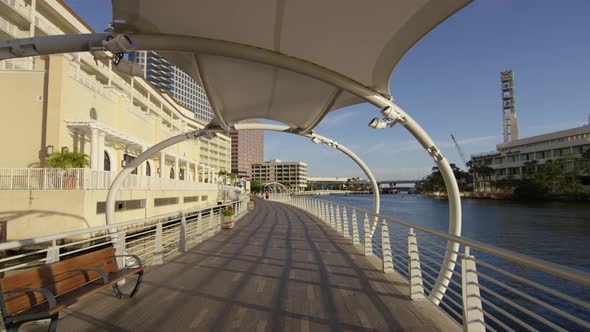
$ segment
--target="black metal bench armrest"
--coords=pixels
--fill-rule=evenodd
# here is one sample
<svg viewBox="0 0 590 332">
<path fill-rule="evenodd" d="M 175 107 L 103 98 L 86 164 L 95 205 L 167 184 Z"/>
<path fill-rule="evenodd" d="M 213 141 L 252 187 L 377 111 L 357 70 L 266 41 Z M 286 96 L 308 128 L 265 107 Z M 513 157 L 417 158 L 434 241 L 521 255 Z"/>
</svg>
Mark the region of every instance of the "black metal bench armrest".
<svg viewBox="0 0 590 332">
<path fill-rule="evenodd" d="M 20 293 L 40 293 L 44 296 L 47 301 L 49 306 L 49 310 L 50 310 L 54 309 L 57 305 L 55 295 L 48 290 L 49 289 L 41 288 L 27 288 L 25 289 L 17 289 L 10 291 L 7 292 L 8 295 L 14 295 Z"/>
<path fill-rule="evenodd" d="M 142 267 L 142 261 L 138 255 L 128 254 L 124 254 L 122 255 L 116 255 L 113 257 L 131 257 L 135 259 L 138 266 L 138 267 Z"/>
<path fill-rule="evenodd" d="M 79 272 L 90 271 L 94 271 L 98 272 L 101 276 L 103 280 L 103 284 L 107 284 L 109 282 L 109 278 L 106 272 L 103 270 L 99 268 L 84 268 L 82 269 L 77 269 L 69 270 L 69 272 Z"/>
</svg>

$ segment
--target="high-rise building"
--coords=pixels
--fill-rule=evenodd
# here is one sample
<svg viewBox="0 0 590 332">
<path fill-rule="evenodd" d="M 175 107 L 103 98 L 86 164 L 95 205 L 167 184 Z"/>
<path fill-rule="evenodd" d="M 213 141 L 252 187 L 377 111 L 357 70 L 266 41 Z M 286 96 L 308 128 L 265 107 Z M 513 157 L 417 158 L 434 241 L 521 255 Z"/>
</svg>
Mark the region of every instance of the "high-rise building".
<svg viewBox="0 0 590 332">
<path fill-rule="evenodd" d="M 307 164 L 301 161 L 285 162 L 278 160 L 271 160 L 261 163 L 252 164 L 251 168 L 252 170 L 251 179 L 266 183 L 277 182 L 282 184 L 289 188 L 289 190 L 295 192 L 304 191 L 307 185 Z"/>
<path fill-rule="evenodd" d="M 136 62 L 140 65 L 144 73 L 144 77 L 159 90 L 166 93 L 175 99 L 179 103 L 184 106 L 193 111 L 195 119 L 208 123 L 213 117 L 212 110 L 205 93 L 204 89 L 191 77 L 177 67 L 171 64 L 155 52 L 151 51 L 135 51 L 129 53 L 129 60 Z"/>
<path fill-rule="evenodd" d="M 242 130 L 228 133 L 232 140 L 231 151 L 231 163 L 232 173 L 236 174 L 241 178 L 251 179 L 251 164 L 262 163 L 264 160 L 264 134 L 263 130 Z M 255 123 L 260 122 L 257 120 L 246 120 L 241 123 Z"/>
</svg>

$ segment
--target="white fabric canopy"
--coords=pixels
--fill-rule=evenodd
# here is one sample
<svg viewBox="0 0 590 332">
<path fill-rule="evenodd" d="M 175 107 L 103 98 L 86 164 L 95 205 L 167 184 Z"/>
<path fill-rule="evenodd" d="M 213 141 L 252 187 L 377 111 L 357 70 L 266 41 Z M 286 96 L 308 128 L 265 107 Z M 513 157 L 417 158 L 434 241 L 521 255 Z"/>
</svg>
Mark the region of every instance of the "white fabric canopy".
<svg viewBox="0 0 590 332">
<path fill-rule="evenodd" d="M 127 30 L 137 34 L 172 35 L 193 37 L 270 51 L 276 55 L 302 60 L 341 75 L 385 96 L 390 96 L 389 81 L 391 73 L 404 54 L 423 36 L 445 19 L 467 4 L 471 0 L 378 0 L 370 1 L 348 0 L 166 0 L 113 0 L 113 22 L 125 22 Z M 366 100 L 330 84 L 308 76 L 267 64 L 244 59 L 197 51 L 193 53 L 159 52 L 166 58 L 203 84 L 219 122 L 229 124 L 249 118 L 265 118 L 285 123 L 297 130 L 305 132 L 310 130 L 330 111 Z"/>
</svg>

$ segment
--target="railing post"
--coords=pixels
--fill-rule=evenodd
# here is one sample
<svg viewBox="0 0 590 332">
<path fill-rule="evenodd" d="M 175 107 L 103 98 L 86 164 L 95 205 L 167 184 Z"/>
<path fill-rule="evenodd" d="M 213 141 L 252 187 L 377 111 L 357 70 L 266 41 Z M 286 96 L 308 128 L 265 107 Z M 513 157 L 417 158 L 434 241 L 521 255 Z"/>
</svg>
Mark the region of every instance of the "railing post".
<svg viewBox="0 0 590 332">
<path fill-rule="evenodd" d="M 126 248 L 125 239 L 125 231 L 121 231 L 114 234 L 113 235 L 113 245 L 115 248 L 115 255 L 125 255 L 125 246 Z M 125 267 L 125 257 L 117 257 L 117 263 L 121 268 Z"/>
<path fill-rule="evenodd" d="M 463 320 L 463 330 L 466 332 L 472 332 L 474 331 L 481 332 L 485 331 L 484 319 L 479 287 L 478 278 L 476 271 L 475 257 L 470 255 L 470 247 L 465 245 L 465 251 L 461 258 L 462 292 Z"/>
<path fill-rule="evenodd" d="M 186 217 L 184 213 L 181 213 L 181 219 L 179 233 L 179 252 L 186 252 Z"/>
<path fill-rule="evenodd" d="M 358 221 L 356 213 L 354 209 L 353 208 L 351 217 L 352 227 L 352 232 L 353 244 L 360 244 L 359 236 L 358 231 Z"/>
<path fill-rule="evenodd" d="M 372 241 L 370 229 L 369 220 L 367 213 L 365 213 L 364 220 L 363 219 L 364 225 L 364 254 L 365 256 L 369 256 L 373 255 L 372 248 Z"/>
<path fill-rule="evenodd" d="M 330 226 L 335 229 L 336 229 L 335 219 L 334 208 L 333 204 L 330 204 L 329 207 L 329 212 L 330 218 L 329 216 L 330 222 Z"/>
<path fill-rule="evenodd" d="M 342 223 L 343 231 L 345 238 L 350 238 L 349 230 L 349 226 L 348 219 L 347 211 L 346 207 L 343 207 L 342 216 Z"/>
<path fill-rule="evenodd" d="M 202 221 L 203 223 L 202 213 L 203 212 L 199 211 L 196 224 L 196 235 L 197 239 L 196 240 L 197 244 L 202 242 L 203 240 L 203 232 Z"/>
<path fill-rule="evenodd" d="M 335 222 L 336 230 L 341 233 L 343 233 L 343 231 L 341 219 L 341 208 L 339 205 L 335 205 Z"/>
<path fill-rule="evenodd" d="M 46 264 L 49 264 L 54 263 L 59 261 L 59 248 L 56 243 L 56 240 L 53 240 L 52 243 L 51 247 L 48 248 L 46 258 Z"/>
<path fill-rule="evenodd" d="M 416 236 L 414 232 L 413 228 L 410 228 L 408 235 L 408 264 L 409 286 L 409 295 L 412 301 L 420 301 L 425 300 L 424 290 L 419 255 L 417 240 Z"/>
<path fill-rule="evenodd" d="M 210 211 L 209 219 L 208 232 L 209 230 L 208 238 L 213 236 L 215 234 L 214 229 L 214 215 L 213 208 L 211 208 Z"/>
<path fill-rule="evenodd" d="M 222 209 L 221 207 L 218 211 L 218 216 L 217 220 L 218 224 L 216 228 L 217 231 L 221 231 L 222 230 L 223 218 Z"/>
<path fill-rule="evenodd" d="M 394 273 L 394 267 L 391 249 L 390 239 L 389 234 L 387 222 L 382 218 L 381 245 L 382 251 L 382 255 L 383 273 Z"/>
<path fill-rule="evenodd" d="M 321 220 L 325 223 L 327 223 L 326 209 L 326 205 L 325 202 L 322 201 L 321 204 Z"/>
<path fill-rule="evenodd" d="M 159 265 L 163 264 L 163 253 L 164 255 L 163 248 L 162 223 L 158 222 L 156 226 L 156 229 L 154 243 L 154 248 L 152 264 L 155 265 Z"/>
</svg>

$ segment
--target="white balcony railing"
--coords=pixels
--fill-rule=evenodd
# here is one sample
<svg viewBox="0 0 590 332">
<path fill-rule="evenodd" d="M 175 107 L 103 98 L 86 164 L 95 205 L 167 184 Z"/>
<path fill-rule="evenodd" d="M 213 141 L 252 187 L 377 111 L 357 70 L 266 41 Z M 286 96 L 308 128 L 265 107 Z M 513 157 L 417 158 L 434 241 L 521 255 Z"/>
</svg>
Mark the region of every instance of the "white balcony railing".
<svg viewBox="0 0 590 332">
<path fill-rule="evenodd" d="M 0 18 L 0 29 L 4 31 L 11 36 L 15 38 L 25 38 L 29 37 L 29 32 L 27 31 L 20 30 L 18 27 L 7 20 L 1 17 Z"/>
<path fill-rule="evenodd" d="M 15 168 L 11 169 L 0 169 L 0 190 L 4 189 L 19 190 L 36 190 L 93 189 L 104 190 L 109 189 L 110 185 L 117 175 L 115 172 L 101 171 L 89 169 L 70 169 L 34 168 L 24 168 L 22 169 Z M 131 174 L 126 178 L 122 188 L 141 190 L 145 189 L 156 190 L 197 190 L 202 188 L 203 182 L 199 182 L 179 180 L 155 177 L 142 176 Z"/>
<path fill-rule="evenodd" d="M 77 71 L 70 76 L 75 80 L 79 82 L 83 85 L 111 101 L 115 100 L 114 99 L 113 94 L 99 82 L 95 78 L 87 76 L 86 74 Z"/>
<path fill-rule="evenodd" d="M 16 11 L 22 15 L 23 17 L 28 18 L 30 15 L 30 7 L 26 5 L 25 1 L 19 0 L 0 0 L 1 1 L 11 7 Z"/>
</svg>

